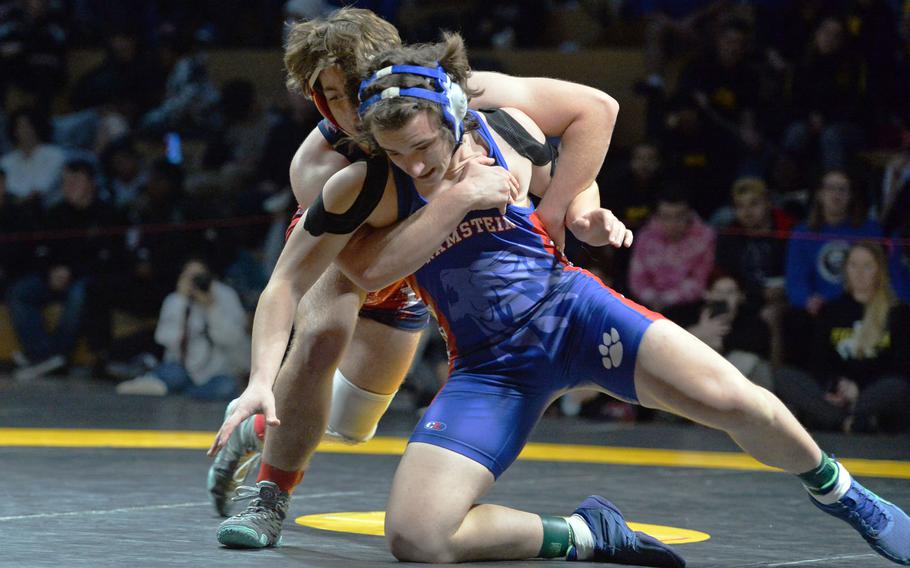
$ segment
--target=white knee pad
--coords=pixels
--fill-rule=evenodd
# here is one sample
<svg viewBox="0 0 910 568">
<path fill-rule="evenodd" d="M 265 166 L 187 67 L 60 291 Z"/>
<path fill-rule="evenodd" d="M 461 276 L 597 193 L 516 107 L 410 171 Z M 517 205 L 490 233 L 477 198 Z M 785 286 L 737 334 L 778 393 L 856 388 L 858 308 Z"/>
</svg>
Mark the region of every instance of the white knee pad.
<svg viewBox="0 0 910 568">
<path fill-rule="evenodd" d="M 389 406 L 396 393 L 386 395 L 373 393 L 362 389 L 347 380 L 340 371 L 336 370 L 333 379 L 333 391 L 329 421 L 326 433 L 326 438 L 350 444 L 357 444 L 367 442 L 374 436 L 379 421 Z"/>
</svg>

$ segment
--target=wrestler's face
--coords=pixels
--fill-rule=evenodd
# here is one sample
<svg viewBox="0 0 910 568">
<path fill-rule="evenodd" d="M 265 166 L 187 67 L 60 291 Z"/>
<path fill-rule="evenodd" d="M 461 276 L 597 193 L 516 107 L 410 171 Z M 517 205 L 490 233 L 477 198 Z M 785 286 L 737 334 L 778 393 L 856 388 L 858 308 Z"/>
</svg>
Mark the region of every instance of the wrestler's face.
<svg viewBox="0 0 910 568">
<path fill-rule="evenodd" d="M 396 130 L 387 130 L 373 129 L 373 135 L 379 145 L 386 153 L 392 162 L 414 179 L 418 185 L 429 186 L 442 181 L 450 165 L 452 156 L 452 145 L 450 138 L 440 124 L 438 117 L 426 111 L 422 111 L 409 120 L 404 126 Z"/>
<path fill-rule="evenodd" d="M 356 106 L 347 95 L 345 87 L 346 76 L 338 65 L 334 65 L 323 70 L 320 74 L 318 80 L 327 103 L 332 114 L 340 127 L 349 134 L 356 134 L 359 129 L 359 120 Z"/>
</svg>

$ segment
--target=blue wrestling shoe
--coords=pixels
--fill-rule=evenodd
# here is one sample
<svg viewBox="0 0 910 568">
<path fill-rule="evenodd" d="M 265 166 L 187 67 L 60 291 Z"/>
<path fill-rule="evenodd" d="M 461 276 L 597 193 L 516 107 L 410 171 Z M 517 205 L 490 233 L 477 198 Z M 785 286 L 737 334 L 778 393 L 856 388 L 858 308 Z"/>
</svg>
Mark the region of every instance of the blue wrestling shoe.
<svg viewBox="0 0 910 568">
<path fill-rule="evenodd" d="M 810 495 L 810 500 L 820 509 L 847 522 L 857 530 L 876 552 L 898 564 L 910 565 L 910 519 L 906 513 L 897 506 L 881 498 L 861 485 L 854 479 L 845 495 L 838 501 L 829 505 L 821 503 Z"/>
<path fill-rule="evenodd" d="M 685 560 L 670 547 L 657 539 L 642 532 L 633 531 L 626 525 L 623 515 L 612 503 L 599 496 L 589 496 L 573 513 L 580 516 L 590 528 L 595 538 L 594 557 L 589 561 L 664 568 L 682 568 L 686 565 Z M 569 550 L 567 560 L 577 560 L 575 547 Z"/>
</svg>

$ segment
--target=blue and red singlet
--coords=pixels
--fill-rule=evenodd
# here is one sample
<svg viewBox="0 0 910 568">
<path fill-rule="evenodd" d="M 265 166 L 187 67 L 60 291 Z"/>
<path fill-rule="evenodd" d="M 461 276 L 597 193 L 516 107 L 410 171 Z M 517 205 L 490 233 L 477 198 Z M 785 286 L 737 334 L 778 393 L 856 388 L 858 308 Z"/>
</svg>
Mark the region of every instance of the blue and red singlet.
<svg viewBox="0 0 910 568">
<path fill-rule="evenodd" d="M 637 401 L 634 385 L 634 368 L 639 345 L 648 325 L 661 316 L 622 297 L 588 272 L 572 266 L 553 245 L 532 207 L 508 206 L 505 216 L 496 209 L 470 212 L 433 256 L 408 281 L 435 314 L 448 345 L 451 376 L 427 411 L 410 440 L 445 447 L 483 464 L 497 477 L 514 461 L 544 410 L 559 396 L 572 388 L 595 388 L 627 401 Z M 407 175 L 397 168 L 393 169 L 403 213 L 411 214 L 426 204 Z M 509 168 L 483 119 L 474 114 L 480 126 L 478 133 L 499 165 Z"/>
</svg>

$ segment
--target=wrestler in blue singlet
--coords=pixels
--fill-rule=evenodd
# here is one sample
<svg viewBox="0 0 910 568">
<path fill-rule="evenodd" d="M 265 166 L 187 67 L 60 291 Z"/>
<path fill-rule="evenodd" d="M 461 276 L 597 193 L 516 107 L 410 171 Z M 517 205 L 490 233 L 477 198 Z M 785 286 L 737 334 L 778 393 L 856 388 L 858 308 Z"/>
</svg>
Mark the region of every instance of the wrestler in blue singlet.
<svg viewBox="0 0 910 568">
<path fill-rule="evenodd" d="M 572 388 L 594 388 L 635 403 L 634 366 L 640 340 L 650 323 L 661 316 L 631 302 L 610 289 L 588 272 L 572 266 L 554 247 L 532 207 L 508 206 L 505 216 L 495 209 L 470 213 L 428 262 L 408 280 L 434 313 L 448 344 L 451 375 L 411 437 L 411 442 L 422 442 L 444 447 L 481 463 L 497 477 L 514 461 L 548 404 Z M 407 174 L 393 166 L 402 218 L 426 204 Z M 479 124 L 478 132 L 498 166 L 509 168 L 482 117 L 470 111 Z"/>
</svg>

